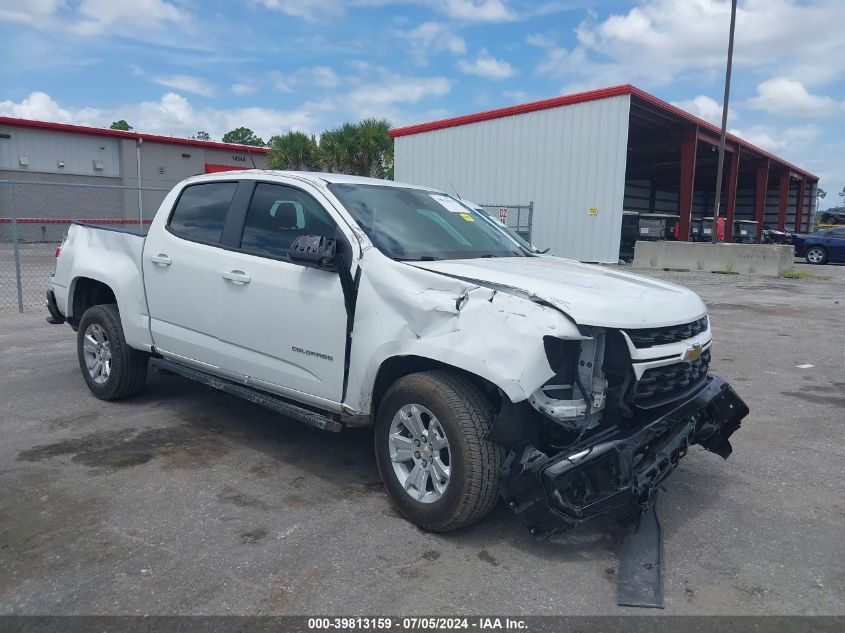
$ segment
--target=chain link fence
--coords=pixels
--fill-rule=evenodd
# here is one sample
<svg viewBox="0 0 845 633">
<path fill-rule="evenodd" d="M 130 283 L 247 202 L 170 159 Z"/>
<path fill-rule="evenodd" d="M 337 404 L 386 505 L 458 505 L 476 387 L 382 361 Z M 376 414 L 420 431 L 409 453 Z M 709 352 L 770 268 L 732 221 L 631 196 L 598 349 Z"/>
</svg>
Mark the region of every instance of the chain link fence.
<svg viewBox="0 0 845 633">
<path fill-rule="evenodd" d="M 481 207 L 488 211 L 491 216 L 498 218 L 500 222 L 522 237 L 522 238 L 531 243 L 531 239 L 533 216 L 533 201 L 526 204 L 488 204 L 478 203 Z"/>
<path fill-rule="evenodd" d="M 43 308 L 51 274 L 55 271 L 56 251 L 72 223 L 85 223 L 137 232 L 144 234 L 158 205 L 169 189 L 35 180 L 0 180 L 0 314 L 15 311 L 19 312 Z"/>
</svg>

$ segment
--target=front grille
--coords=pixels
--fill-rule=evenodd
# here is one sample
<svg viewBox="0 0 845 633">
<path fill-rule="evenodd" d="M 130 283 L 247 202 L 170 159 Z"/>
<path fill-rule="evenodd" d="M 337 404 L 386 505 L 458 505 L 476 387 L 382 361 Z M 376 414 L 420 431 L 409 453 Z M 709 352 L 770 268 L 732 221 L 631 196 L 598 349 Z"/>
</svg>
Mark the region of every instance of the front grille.
<svg viewBox="0 0 845 633">
<path fill-rule="evenodd" d="M 646 348 L 659 345 L 681 342 L 699 334 L 707 330 L 707 315 L 693 322 L 679 325 L 658 328 L 626 329 L 625 332 L 629 337 L 637 348 Z"/>
<path fill-rule="evenodd" d="M 636 406 L 642 408 L 654 408 L 694 393 L 706 379 L 710 360 L 710 350 L 705 350 L 697 360 L 690 362 L 681 362 L 654 368 L 646 370 L 640 380 L 634 385 L 633 394 L 633 401 Z"/>
</svg>

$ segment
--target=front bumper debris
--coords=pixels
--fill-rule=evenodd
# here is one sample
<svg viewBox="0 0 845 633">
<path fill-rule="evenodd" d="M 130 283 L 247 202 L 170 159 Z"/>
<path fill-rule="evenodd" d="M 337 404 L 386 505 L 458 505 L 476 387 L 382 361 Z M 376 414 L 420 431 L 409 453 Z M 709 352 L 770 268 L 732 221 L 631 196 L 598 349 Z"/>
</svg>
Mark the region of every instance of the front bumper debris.
<svg viewBox="0 0 845 633">
<path fill-rule="evenodd" d="M 617 429 L 610 434 L 600 434 L 569 450 L 550 456 L 530 444 L 515 448 L 506 459 L 500 480 L 502 495 L 511 509 L 526 522 L 532 533 L 548 535 L 611 511 L 636 510 L 645 506 L 654 487 L 667 477 L 692 445 L 698 444 L 726 459 L 732 451 L 728 438 L 740 427 L 741 420 L 750 412 L 747 405 L 725 381 L 711 374 L 705 385 L 694 397 L 639 428 Z"/>
</svg>

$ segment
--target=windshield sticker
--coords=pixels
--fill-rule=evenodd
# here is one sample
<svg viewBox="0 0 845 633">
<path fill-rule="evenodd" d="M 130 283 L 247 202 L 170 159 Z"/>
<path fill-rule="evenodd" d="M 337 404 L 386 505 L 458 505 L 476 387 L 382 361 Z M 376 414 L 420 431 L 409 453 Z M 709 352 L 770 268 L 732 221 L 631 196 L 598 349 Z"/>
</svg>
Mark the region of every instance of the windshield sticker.
<svg viewBox="0 0 845 633">
<path fill-rule="evenodd" d="M 448 196 L 440 194 L 429 194 L 431 198 L 450 212 L 463 214 L 467 213 L 467 208 L 457 201 Z"/>
<path fill-rule="evenodd" d="M 461 216 L 465 221 L 470 222 L 474 222 L 474 218 L 469 214 L 465 212 L 459 214 L 461 215 Z"/>
</svg>

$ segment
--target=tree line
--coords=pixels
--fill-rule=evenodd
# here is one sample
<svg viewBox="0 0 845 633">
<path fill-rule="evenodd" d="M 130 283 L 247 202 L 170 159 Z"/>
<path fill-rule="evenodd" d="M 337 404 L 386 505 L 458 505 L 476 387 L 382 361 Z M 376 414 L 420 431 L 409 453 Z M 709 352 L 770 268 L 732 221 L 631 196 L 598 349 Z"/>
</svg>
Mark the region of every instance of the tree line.
<svg viewBox="0 0 845 633">
<path fill-rule="evenodd" d="M 269 148 L 268 168 L 308 171 L 325 171 L 389 179 L 393 179 L 393 140 L 389 135 L 390 124 L 387 120 L 370 118 L 356 123 L 346 123 L 336 128 L 324 130 L 319 138 L 300 132 L 291 132 L 281 135 L 274 135 L 266 142 L 247 127 L 240 127 L 223 134 L 222 142 Z M 124 120 L 112 122 L 111 129 L 126 130 L 134 129 Z M 200 140 L 212 140 L 207 131 L 198 131 L 192 138 Z"/>
</svg>

